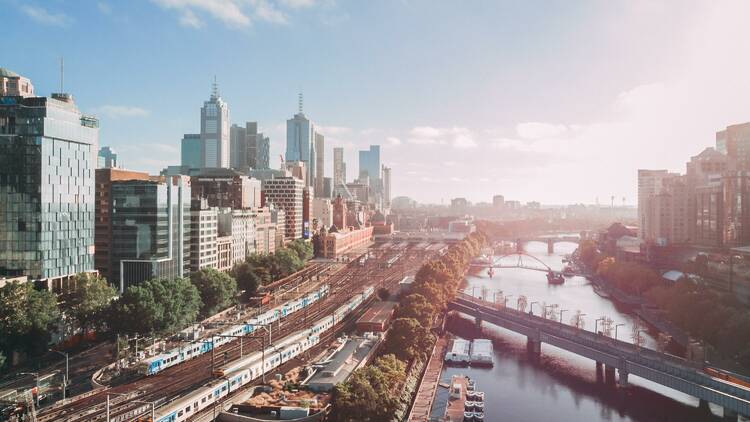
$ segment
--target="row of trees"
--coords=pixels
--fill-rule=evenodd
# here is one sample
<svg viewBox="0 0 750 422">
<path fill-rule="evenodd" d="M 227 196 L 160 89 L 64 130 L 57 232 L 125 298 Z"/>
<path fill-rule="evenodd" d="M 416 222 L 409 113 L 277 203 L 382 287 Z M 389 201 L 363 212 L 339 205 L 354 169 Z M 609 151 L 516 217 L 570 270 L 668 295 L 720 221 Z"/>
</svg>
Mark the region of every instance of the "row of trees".
<svg viewBox="0 0 750 422">
<path fill-rule="evenodd" d="M 312 255 L 312 246 L 307 242 L 296 240 L 272 254 L 249 256 L 244 262 L 235 266 L 230 275 L 211 269 L 205 269 L 192 273 L 189 278 L 160 279 L 150 280 L 128 288 L 119 298 L 115 288 L 102 277 L 87 273 L 77 274 L 71 282 L 72 290 L 60 296 L 48 291 L 35 289 L 32 283 L 10 283 L 0 288 L 0 367 L 14 351 L 34 356 L 47 352 L 51 333 L 58 329 L 61 318 L 74 329 L 82 332 L 110 330 L 118 334 L 167 335 L 174 333 L 202 318 L 212 315 L 236 303 L 239 290 L 244 290 L 248 296 L 254 295 L 259 285 L 279 279 L 302 268 Z"/>
<path fill-rule="evenodd" d="M 671 322 L 694 337 L 705 341 L 722 357 L 730 359 L 746 368 L 750 368 L 750 313 L 729 294 L 720 294 L 706 287 L 686 279 L 679 280 L 672 286 L 665 285 L 657 272 L 642 264 L 618 261 L 599 252 L 594 241 L 585 241 L 580 244 L 576 254 L 581 261 L 619 289 L 628 293 L 640 295 L 663 311 Z M 699 261 L 695 264 L 698 268 L 705 267 L 705 263 Z"/>
<path fill-rule="evenodd" d="M 334 406 L 334 419 L 340 421 L 376 421 L 389 420 L 396 410 L 403 382 L 406 377 L 407 362 L 423 361 L 429 357 L 435 338 L 430 329 L 436 314 L 445 310 L 448 302 L 454 297 L 472 258 L 478 255 L 481 249 L 486 243 L 486 237 L 480 233 L 474 233 L 465 238 L 462 242 L 451 247 L 443 256 L 425 263 L 416 274 L 411 293 L 401 298 L 382 349 L 384 354 L 374 365 L 356 371 L 349 380 L 336 386 L 333 396 Z"/>
</svg>

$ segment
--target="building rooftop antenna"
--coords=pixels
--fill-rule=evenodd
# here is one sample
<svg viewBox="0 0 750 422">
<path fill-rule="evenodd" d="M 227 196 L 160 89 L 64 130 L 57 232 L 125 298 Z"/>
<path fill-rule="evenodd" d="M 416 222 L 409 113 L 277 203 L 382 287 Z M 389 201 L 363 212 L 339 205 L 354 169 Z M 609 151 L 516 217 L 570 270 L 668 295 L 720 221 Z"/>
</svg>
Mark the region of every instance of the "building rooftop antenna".
<svg viewBox="0 0 750 422">
<path fill-rule="evenodd" d="M 303 114 L 303 93 L 300 91 L 298 95 L 298 109 L 300 114 Z"/>
<path fill-rule="evenodd" d="M 217 98 L 219 97 L 219 93 L 217 79 L 216 75 L 214 75 L 214 80 L 212 86 L 212 96 L 213 98 Z"/>
<path fill-rule="evenodd" d="M 60 93 L 64 93 L 64 59 L 61 55 L 60 60 Z"/>
</svg>

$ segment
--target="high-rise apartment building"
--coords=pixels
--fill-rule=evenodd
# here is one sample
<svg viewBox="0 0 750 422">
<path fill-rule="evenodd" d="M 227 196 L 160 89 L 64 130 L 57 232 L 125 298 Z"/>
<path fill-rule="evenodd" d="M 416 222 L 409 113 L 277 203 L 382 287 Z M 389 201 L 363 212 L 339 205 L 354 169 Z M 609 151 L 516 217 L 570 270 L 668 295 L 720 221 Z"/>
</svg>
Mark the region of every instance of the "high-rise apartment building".
<svg viewBox="0 0 750 422">
<path fill-rule="evenodd" d="M 200 134 L 185 134 L 181 142 L 181 166 L 191 169 L 197 169 L 203 167 L 202 152 L 202 143 Z"/>
<path fill-rule="evenodd" d="M 302 238 L 303 234 L 303 213 L 304 193 L 305 185 L 303 181 L 294 177 L 281 177 L 264 180 L 262 184 L 263 201 L 263 205 L 272 204 L 285 212 L 285 229 L 284 234 L 286 239 L 290 240 Z"/>
<path fill-rule="evenodd" d="M 131 171 L 114 168 L 101 168 L 96 170 L 95 175 L 95 269 L 105 278 L 109 280 L 112 279 L 112 273 L 113 269 L 112 264 L 111 245 L 113 240 L 112 236 L 111 213 L 111 196 L 110 191 L 112 183 L 120 181 L 131 180 L 137 180 L 146 181 L 150 179 L 147 173 Z M 114 270 L 119 270 L 119 268 L 114 268 Z"/>
<path fill-rule="evenodd" d="M 71 275 L 94 270 L 94 174 L 97 162 L 98 140 L 98 120 L 79 111 L 70 95 L 62 93 L 54 94 L 50 97 L 34 97 L 30 80 L 0 68 L 0 189 L 0 274 L 18 276 L 45 282 L 49 289 L 62 290 Z"/>
<path fill-rule="evenodd" d="M 716 147 L 717 151 L 726 155 L 734 162 L 737 170 L 750 170 L 750 122 L 728 126 L 725 130 L 716 133 Z"/>
<path fill-rule="evenodd" d="M 315 168 L 314 193 L 314 197 L 323 197 L 324 193 L 324 170 L 325 142 L 324 135 L 315 132 L 314 144 L 315 152 Z"/>
<path fill-rule="evenodd" d="M 190 272 L 198 271 L 204 268 L 212 268 L 216 269 L 218 266 L 218 257 L 217 240 L 219 236 L 218 228 L 219 226 L 219 209 L 215 207 L 193 207 L 190 213 L 192 228 L 191 233 Z"/>
<path fill-rule="evenodd" d="M 189 176 L 168 176 L 149 181 L 133 180 L 113 182 L 110 187 L 112 236 L 111 251 L 112 261 L 112 281 L 123 291 L 129 287 L 149 279 L 181 277 L 187 276 L 190 270 L 191 240 L 190 180 Z"/>
<path fill-rule="evenodd" d="M 209 207 L 226 207 L 234 209 L 246 209 L 260 206 L 261 198 L 261 181 L 251 178 L 231 169 L 208 168 L 202 169 L 191 177 L 191 191 L 194 206 L 202 200 L 206 200 Z"/>
<path fill-rule="evenodd" d="M 299 161 L 304 162 L 307 170 L 306 186 L 312 185 L 316 174 L 315 167 L 315 144 L 314 146 L 315 135 L 314 124 L 304 115 L 300 109 L 299 113 L 295 114 L 292 119 L 287 120 L 287 135 L 285 161 L 290 162 Z"/>
<path fill-rule="evenodd" d="M 260 170 L 265 170 L 270 169 L 270 141 L 269 137 L 265 136 L 261 133 L 256 136 L 256 150 L 255 167 L 251 166 L 252 168 Z"/>
<path fill-rule="evenodd" d="M 229 107 L 220 97 L 216 83 L 214 83 L 213 90 L 210 99 L 206 101 L 201 109 L 201 157 L 202 167 L 219 167 L 226 168 L 230 167 L 230 122 Z"/>
<path fill-rule="evenodd" d="M 341 185 L 346 183 L 346 165 L 344 161 L 343 155 L 344 151 L 343 147 L 335 147 L 333 150 L 333 187 L 334 189 Z"/>
<path fill-rule="evenodd" d="M 99 149 L 97 156 L 97 168 L 116 168 L 120 167 L 117 154 L 114 150 L 107 146 L 106 146 Z"/>
</svg>

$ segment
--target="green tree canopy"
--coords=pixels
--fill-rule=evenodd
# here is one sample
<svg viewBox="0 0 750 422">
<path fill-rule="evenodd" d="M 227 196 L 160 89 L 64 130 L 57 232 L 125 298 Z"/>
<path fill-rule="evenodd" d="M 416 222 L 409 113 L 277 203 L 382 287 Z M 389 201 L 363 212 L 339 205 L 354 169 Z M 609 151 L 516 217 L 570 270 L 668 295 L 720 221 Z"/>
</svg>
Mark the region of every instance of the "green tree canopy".
<svg viewBox="0 0 750 422">
<path fill-rule="evenodd" d="M 237 264 L 232 268 L 231 275 L 236 281 L 238 289 L 244 291 L 244 297 L 247 298 L 253 296 L 257 293 L 257 290 L 261 283 L 261 279 L 255 269 L 247 262 L 242 262 Z"/>
<path fill-rule="evenodd" d="M 424 327 L 429 328 L 436 309 L 425 297 L 417 293 L 406 296 L 401 300 L 397 316 L 399 318 L 412 318 L 417 320 Z"/>
<path fill-rule="evenodd" d="M 0 288 L 0 348 L 9 354 L 15 350 L 23 351 L 33 354 L 37 354 L 45 351 L 50 336 L 50 332 L 55 329 L 55 325 L 59 319 L 60 315 L 57 305 L 57 300 L 54 294 L 45 290 L 35 290 L 33 283 L 22 283 L 12 282 Z"/>
<path fill-rule="evenodd" d="M 103 313 L 109 306 L 111 301 L 116 295 L 116 291 L 114 287 L 108 283 L 106 279 L 90 273 L 79 273 L 74 276 L 72 282 L 74 285 L 73 291 L 64 297 L 64 302 L 63 311 L 76 321 L 77 326 L 85 332 L 90 328 L 96 328 L 102 320 Z"/>
<path fill-rule="evenodd" d="M 415 318 L 399 318 L 394 320 L 389 330 L 385 341 L 384 348 L 385 352 L 394 354 L 399 359 L 405 361 L 411 361 L 417 358 L 424 359 L 429 352 L 433 341 L 433 337 L 429 330 L 425 328 Z"/>
<path fill-rule="evenodd" d="M 333 390 L 333 400 L 335 405 L 334 420 L 339 421 L 382 421 L 389 420 L 389 416 L 394 414 L 398 404 L 401 388 L 405 380 L 405 364 L 397 359 L 394 355 L 389 354 L 377 359 L 374 364 L 358 370 L 354 372 L 347 382 L 339 384 Z"/>
<path fill-rule="evenodd" d="M 296 252 L 290 249 L 285 248 L 281 248 L 274 253 L 273 255 L 276 266 L 277 273 L 273 279 L 280 279 L 302 268 L 304 264 L 300 259 Z M 271 274 L 274 274 L 273 270 Z"/>
<path fill-rule="evenodd" d="M 108 313 L 108 321 L 110 328 L 117 333 L 138 333 L 143 335 L 156 334 L 172 334 L 194 322 L 201 306 L 201 299 L 197 289 L 188 278 L 176 278 L 172 279 L 163 279 L 149 280 L 139 285 L 128 288 L 118 301 L 114 301 Z"/>
<path fill-rule="evenodd" d="M 191 274 L 190 279 L 193 284 L 198 290 L 202 303 L 200 314 L 204 317 L 214 314 L 234 304 L 237 293 L 237 281 L 229 275 L 212 268 L 204 268 Z"/>
<path fill-rule="evenodd" d="M 313 246 L 311 242 L 306 241 L 303 239 L 295 239 L 287 244 L 286 247 L 292 250 L 296 253 L 298 257 L 303 263 L 312 258 L 313 254 Z"/>
</svg>

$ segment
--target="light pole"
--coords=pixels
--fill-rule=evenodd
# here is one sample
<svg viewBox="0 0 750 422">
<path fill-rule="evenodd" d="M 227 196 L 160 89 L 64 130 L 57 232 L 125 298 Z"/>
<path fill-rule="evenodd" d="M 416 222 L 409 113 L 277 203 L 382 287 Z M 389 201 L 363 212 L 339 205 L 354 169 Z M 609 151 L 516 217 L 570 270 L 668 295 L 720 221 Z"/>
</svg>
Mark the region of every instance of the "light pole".
<svg viewBox="0 0 750 422">
<path fill-rule="evenodd" d="M 544 305 L 543 308 L 543 318 L 546 319 L 547 319 L 547 314 L 546 310 L 549 308 L 553 307 L 553 305 Z"/>
<path fill-rule="evenodd" d="M 504 296 L 504 309 L 507 306 L 507 302 L 509 298 L 513 297 L 515 295 L 506 295 L 508 296 Z"/>
<path fill-rule="evenodd" d="M 62 399 L 65 400 L 66 398 L 66 391 L 68 383 L 69 377 L 69 357 L 68 353 L 55 350 L 51 349 L 48 350 L 62 355 L 65 357 L 65 365 L 66 367 L 65 376 L 63 380 L 62 395 Z"/>
<path fill-rule="evenodd" d="M 563 324 L 563 313 L 567 311 L 567 309 L 562 309 L 559 311 L 560 317 L 560 321 L 559 319 L 560 324 Z"/>
<path fill-rule="evenodd" d="M 530 314 L 533 315 L 533 306 L 534 304 L 538 304 L 538 301 L 532 301 L 530 304 Z"/>
<path fill-rule="evenodd" d="M 601 318 L 597 318 L 595 321 L 594 333 L 597 334 L 598 332 L 598 323 L 599 321 L 603 321 L 606 319 L 603 317 L 599 317 Z"/>
<path fill-rule="evenodd" d="M 621 323 L 620 324 L 616 324 L 615 327 L 615 340 L 617 340 L 617 336 L 618 328 L 619 326 L 623 326 L 627 324 Z"/>
<path fill-rule="evenodd" d="M 636 349 L 640 349 L 641 335 L 642 332 L 647 332 L 647 330 L 643 329 L 639 329 L 636 333 L 635 339 L 634 340 Z"/>
</svg>

